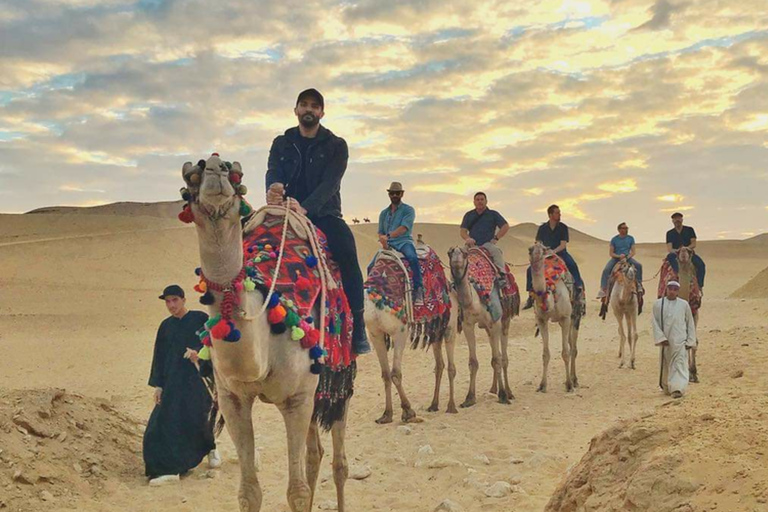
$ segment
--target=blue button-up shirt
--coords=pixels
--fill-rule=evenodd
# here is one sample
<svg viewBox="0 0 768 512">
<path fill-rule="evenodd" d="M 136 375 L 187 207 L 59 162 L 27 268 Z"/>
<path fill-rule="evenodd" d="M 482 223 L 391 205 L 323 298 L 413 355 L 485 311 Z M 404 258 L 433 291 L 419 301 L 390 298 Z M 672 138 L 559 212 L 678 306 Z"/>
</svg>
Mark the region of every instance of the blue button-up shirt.
<svg viewBox="0 0 768 512">
<path fill-rule="evenodd" d="M 412 231 L 415 218 L 415 211 L 413 207 L 402 202 L 393 212 L 390 207 L 385 208 L 381 213 L 379 217 L 378 232 L 382 236 L 390 233 L 402 226 L 407 227 L 406 231 L 403 235 L 389 239 L 389 245 L 396 250 L 399 250 L 404 244 L 413 243 Z"/>
</svg>

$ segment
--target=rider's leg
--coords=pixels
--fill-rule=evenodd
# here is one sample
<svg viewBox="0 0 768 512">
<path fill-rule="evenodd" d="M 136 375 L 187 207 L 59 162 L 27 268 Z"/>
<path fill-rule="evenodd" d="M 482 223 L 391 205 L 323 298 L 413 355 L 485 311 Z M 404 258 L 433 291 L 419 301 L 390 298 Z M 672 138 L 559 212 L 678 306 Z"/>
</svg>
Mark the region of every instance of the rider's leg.
<svg viewBox="0 0 768 512">
<path fill-rule="evenodd" d="M 557 254 L 564 260 L 566 265 L 574 280 L 574 284 L 576 288 L 584 288 L 584 284 L 577 264 L 571 255 L 565 250 Z"/>
<path fill-rule="evenodd" d="M 692 258 L 692 262 L 696 270 L 699 287 L 703 289 L 705 274 L 706 276 L 706 268 L 705 264 L 701 258 L 695 253 Z"/>
</svg>

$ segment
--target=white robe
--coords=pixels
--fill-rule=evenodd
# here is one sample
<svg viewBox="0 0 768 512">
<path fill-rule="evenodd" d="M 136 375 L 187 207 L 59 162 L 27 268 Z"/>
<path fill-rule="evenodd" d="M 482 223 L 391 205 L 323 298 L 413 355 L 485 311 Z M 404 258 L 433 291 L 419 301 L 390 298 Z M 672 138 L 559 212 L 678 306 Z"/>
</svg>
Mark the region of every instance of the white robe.
<svg viewBox="0 0 768 512">
<path fill-rule="evenodd" d="M 687 348 L 695 347 L 697 343 L 696 328 L 692 312 L 687 301 L 679 298 L 672 301 L 666 298 L 656 300 L 653 307 L 652 324 L 655 344 L 661 347 L 661 386 L 667 394 L 677 391 L 684 393 L 689 381 L 689 369 Z M 669 341 L 668 346 L 660 346 L 663 341 Z"/>
</svg>

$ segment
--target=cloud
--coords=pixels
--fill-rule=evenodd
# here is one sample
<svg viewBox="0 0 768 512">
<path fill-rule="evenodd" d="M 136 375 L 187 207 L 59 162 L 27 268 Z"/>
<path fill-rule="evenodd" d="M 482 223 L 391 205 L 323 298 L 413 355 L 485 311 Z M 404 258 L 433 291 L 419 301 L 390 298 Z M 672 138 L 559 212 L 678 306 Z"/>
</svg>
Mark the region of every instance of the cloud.
<svg viewBox="0 0 768 512">
<path fill-rule="evenodd" d="M 667 202 L 673 202 L 677 203 L 682 202 L 685 198 L 685 196 L 677 194 L 668 194 L 666 195 L 659 196 L 656 198 L 658 201 Z"/>
<path fill-rule="evenodd" d="M 649 30 L 653 31 L 663 29 L 669 27 L 671 18 L 674 13 L 682 11 L 685 7 L 685 3 L 680 3 L 676 6 L 667 0 L 657 0 L 653 6 L 649 10 L 652 14 L 652 18 L 635 29 L 638 30 Z"/>
</svg>

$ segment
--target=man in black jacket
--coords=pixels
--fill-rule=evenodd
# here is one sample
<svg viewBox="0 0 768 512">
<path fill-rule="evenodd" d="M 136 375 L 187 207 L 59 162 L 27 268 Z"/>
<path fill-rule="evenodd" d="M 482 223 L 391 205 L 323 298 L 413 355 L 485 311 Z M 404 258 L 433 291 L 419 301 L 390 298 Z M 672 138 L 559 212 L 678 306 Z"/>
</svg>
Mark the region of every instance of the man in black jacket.
<svg viewBox="0 0 768 512">
<path fill-rule="evenodd" d="M 329 248 L 340 269 L 344 289 L 353 313 L 353 351 L 357 354 L 369 353 L 371 349 L 366 336 L 363 314 L 364 306 L 362 274 L 359 267 L 354 237 L 346 222 L 342 219 L 340 190 L 341 181 L 347 167 L 348 151 L 346 142 L 321 125 L 320 121 L 324 116 L 324 99 L 320 92 L 314 89 L 308 89 L 299 94 L 294 111 L 299 123 L 297 127 L 291 128 L 274 140 L 270 151 L 266 176 L 267 204 L 281 204 L 286 196 L 292 198 L 291 204 L 295 210 L 307 216 L 327 237 Z"/>
</svg>

